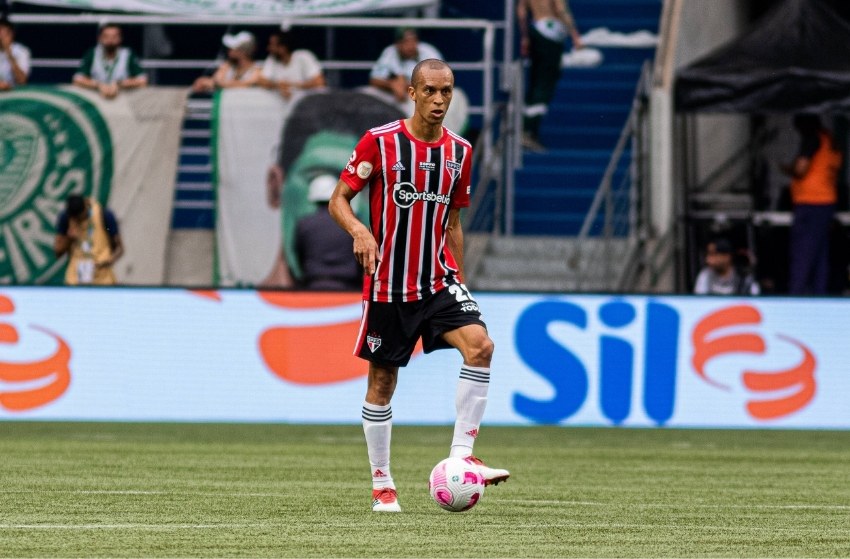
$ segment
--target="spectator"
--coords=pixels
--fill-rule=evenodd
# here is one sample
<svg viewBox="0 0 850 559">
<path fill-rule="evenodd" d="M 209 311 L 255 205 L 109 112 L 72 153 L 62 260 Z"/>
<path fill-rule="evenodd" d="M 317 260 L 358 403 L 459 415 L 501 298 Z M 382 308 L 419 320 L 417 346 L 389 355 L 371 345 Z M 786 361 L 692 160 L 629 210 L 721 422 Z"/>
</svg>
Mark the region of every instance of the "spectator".
<svg viewBox="0 0 850 559">
<path fill-rule="evenodd" d="M 321 65 L 313 53 L 305 49 L 293 49 L 294 43 L 290 33 L 276 30 L 269 38 L 267 49 L 269 53 L 261 69 L 259 80 L 259 84 L 264 87 L 277 90 L 286 99 L 290 98 L 294 89 L 305 90 L 325 87 L 326 83 Z"/>
<path fill-rule="evenodd" d="M 194 92 L 210 93 L 219 88 L 227 88 L 250 87 L 258 85 L 260 76 L 260 68 L 255 64 L 254 57 L 256 45 L 254 35 L 246 30 L 233 35 L 227 34 L 223 35 L 222 43 L 227 49 L 227 59 L 221 63 L 213 75 L 199 77 L 194 83 L 192 88 Z"/>
<path fill-rule="evenodd" d="M 560 76 L 564 43 L 568 32 L 575 48 L 583 48 L 580 35 L 566 0 L 518 0 L 517 9 L 517 19 L 521 38 L 520 49 L 521 56 L 530 58 L 529 78 L 525 98 L 522 145 L 531 151 L 545 152 L 545 147 L 539 142 L 539 131 L 543 116 L 548 112 L 548 106 L 554 95 Z M 529 13 L 531 17 L 531 25 L 527 24 Z"/>
<path fill-rule="evenodd" d="M 103 97 L 107 99 L 115 98 L 121 89 L 132 89 L 148 86 L 148 79 L 141 66 L 137 57 L 130 48 L 122 47 L 122 29 L 116 24 L 105 24 L 100 28 L 98 36 L 98 45 L 87 52 L 82 59 L 81 64 L 73 79 L 73 84 L 85 88 L 95 90 Z"/>
<path fill-rule="evenodd" d="M 24 85 L 27 83 L 30 70 L 30 52 L 28 48 L 14 41 L 15 37 L 15 27 L 9 20 L 0 19 L 0 91 L 10 90 L 16 86 Z"/>
<path fill-rule="evenodd" d="M 412 71 L 418 62 L 427 59 L 443 59 L 442 54 L 433 46 L 427 43 L 419 41 L 417 30 L 410 28 L 403 28 L 396 31 L 396 39 L 394 44 L 385 48 L 371 70 L 370 79 L 370 84 L 380 90 L 391 93 L 397 102 L 406 102 L 408 98 L 408 90 Z"/>
<path fill-rule="evenodd" d="M 295 238 L 295 250 L 301 267 L 302 277 L 301 285 L 306 289 L 317 290 L 358 291 L 362 286 L 362 272 L 350 248 L 351 238 L 347 233 L 336 225 L 328 210 L 328 204 L 338 180 L 335 175 L 325 174 L 316 177 L 309 183 L 308 200 L 317 204 L 317 211 L 300 219 L 296 225 Z"/>
<path fill-rule="evenodd" d="M 724 238 L 719 238 L 708 243 L 706 247 L 705 266 L 700 272 L 695 283 L 694 294 L 733 295 L 760 295 L 760 287 L 746 268 L 735 265 L 732 247 L 729 241 Z"/>
<path fill-rule="evenodd" d="M 842 163 L 842 154 L 835 147 L 832 135 L 822 125 L 819 116 L 802 114 L 794 117 L 794 126 L 800 137 L 800 146 L 795 160 L 790 164 L 781 166 L 782 171 L 791 177 L 791 196 L 793 216 L 790 238 L 789 292 L 794 295 L 827 293 L 829 280 L 830 230 L 836 208 L 838 172 Z"/>
<path fill-rule="evenodd" d="M 69 253 L 65 277 L 65 284 L 70 285 L 92 284 L 97 285 L 112 285 L 117 282 L 112 269 L 114 264 L 124 253 L 123 244 L 119 233 L 117 220 L 111 211 L 102 207 L 93 199 L 77 195 L 67 197 L 65 210 L 59 214 L 56 227 L 57 231 L 54 242 L 54 252 L 57 258 Z"/>
</svg>

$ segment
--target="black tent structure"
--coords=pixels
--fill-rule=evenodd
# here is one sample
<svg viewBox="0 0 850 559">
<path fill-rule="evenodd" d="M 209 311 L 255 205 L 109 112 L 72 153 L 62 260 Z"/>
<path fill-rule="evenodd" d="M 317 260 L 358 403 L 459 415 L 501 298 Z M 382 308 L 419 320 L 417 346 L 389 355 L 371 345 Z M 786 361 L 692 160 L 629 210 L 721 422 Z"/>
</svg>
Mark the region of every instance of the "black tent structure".
<svg viewBox="0 0 850 559">
<path fill-rule="evenodd" d="M 772 247 L 760 262 L 777 261 L 776 267 L 784 267 L 786 234 L 791 215 L 780 205 L 763 205 L 759 198 L 765 194 L 765 175 L 768 162 L 763 150 L 772 132 L 788 131 L 788 138 L 797 138 L 790 126 L 790 114 L 817 113 L 840 122 L 841 136 L 847 135 L 846 116 L 850 114 L 850 0 L 777 0 L 745 33 L 677 71 L 674 89 L 674 108 L 678 117 L 678 164 L 685 221 L 680 240 L 688 249 L 682 259 L 682 270 L 698 270 L 700 263 L 698 256 L 707 231 L 723 223 L 745 236 L 738 241 L 758 253 L 758 245 Z M 751 115 L 751 140 L 698 185 L 694 179 L 697 142 L 694 132 L 694 118 L 699 114 L 725 114 Z M 780 287 L 784 280 L 781 272 L 774 270 L 769 273 Z M 843 212 L 838 216 L 840 222 L 850 226 L 850 214 Z M 771 131 L 771 124 L 787 123 L 789 128 Z M 769 243 L 759 242 L 758 238 L 765 226 Z M 721 201 L 737 199 L 731 206 Z"/>
<path fill-rule="evenodd" d="M 776 5 L 760 18 L 749 32 L 679 70 L 676 75 L 675 94 L 675 107 L 678 112 L 787 113 L 806 112 L 850 112 L 850 3 L 846 0 L 784 0 Z"/>
</svg>

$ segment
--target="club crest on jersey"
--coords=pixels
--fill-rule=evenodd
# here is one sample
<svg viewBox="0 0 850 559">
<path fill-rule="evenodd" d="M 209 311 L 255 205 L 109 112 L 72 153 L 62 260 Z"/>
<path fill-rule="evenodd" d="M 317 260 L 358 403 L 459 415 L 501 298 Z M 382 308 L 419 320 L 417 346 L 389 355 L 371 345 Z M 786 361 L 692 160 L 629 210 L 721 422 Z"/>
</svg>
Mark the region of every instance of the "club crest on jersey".
<svg viewBox="0 0 850 559">
<path fill-rule="evenodd" d="M 457 180 L 459 178 L 461 170 L 461 163 L 453 160 L 446 160 L 445 166 L 453 180 Z"/>
<path fill-rule="evenodd" d="M 403 165 L 401 161 L 397 161 L 391 168 L 392 171 L 400 172 L 401 171 L 405 171 L 406 167 Z"/>
<path fill-rule="evenodd" d="M 448 195 L 431 192 L 419 192 L 411 182 L 401 182 L 395 183 L 393 191 L 393 200 L 396 205 L 401 208 L 410 208 L 414 203 L 419 201 L 428 202 L 435 202 L 449 206 L 450 200 Z"/>
<path fill-rule="evenodd" d="M 379 334 L 375 333 L 370 333 L 372 334 L 367 335 L 366 341 L 369 348 L 372 353 L 373 353 L 381 346 L 382 340 Z"/>
<path fill-rule="evenodd" d="M 436 169 L 436 163 L 432 162 L 420 162 L 419 165 L 419 170 L 429 172 L 435 171 Z"/>
</svg>

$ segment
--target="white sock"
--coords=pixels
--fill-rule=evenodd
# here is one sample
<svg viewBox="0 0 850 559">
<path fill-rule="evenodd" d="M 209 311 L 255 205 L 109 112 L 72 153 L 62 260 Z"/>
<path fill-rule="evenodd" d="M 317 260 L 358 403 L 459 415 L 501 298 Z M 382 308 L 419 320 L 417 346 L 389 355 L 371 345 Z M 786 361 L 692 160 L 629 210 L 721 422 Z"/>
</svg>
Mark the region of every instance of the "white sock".
<svg viewBox="0 0 850 559">
<path fill-rule="evenodd" d="M 368 455 L 371 467 L 373 489 L 390 488 L 395 488 L 390 471 L 390 448 L 392 424 L 392 416 L 391 405 L 379 406 L 364 401 L 362 412 L 362 422 L 367 445 Z"/>
<path fill-rule="evenodd" d="M 450 456 L 466 457 L 472 454 L 473 445 L 477 436 L 486 406 L 489 385 L 490 367 L 476 367 L 465 364 L 461 368 L 456 395 L 456 419 L 451 449 Z"/>
</svg>

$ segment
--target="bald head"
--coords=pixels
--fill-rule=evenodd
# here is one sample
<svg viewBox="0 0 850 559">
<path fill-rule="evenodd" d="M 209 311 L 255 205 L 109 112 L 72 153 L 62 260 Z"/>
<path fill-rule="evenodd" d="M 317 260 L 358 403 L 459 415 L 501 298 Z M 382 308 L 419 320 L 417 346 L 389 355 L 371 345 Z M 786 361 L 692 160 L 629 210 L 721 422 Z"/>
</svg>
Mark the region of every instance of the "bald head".
<svg viewBox="0 0 850 559">
<path fill-rule="evenodd" d="M 411 86 L 415 89 L 421 79 L 423 70 L 447 70 L 452 73 L 450 66 L 444 61 L 437 59 L 425 59 L 427 60 L 420 61 L 414 68 L 411 75 Z M 453 72 L 452 74 L 452 80 L 453 78 Z"/>
</svg>

